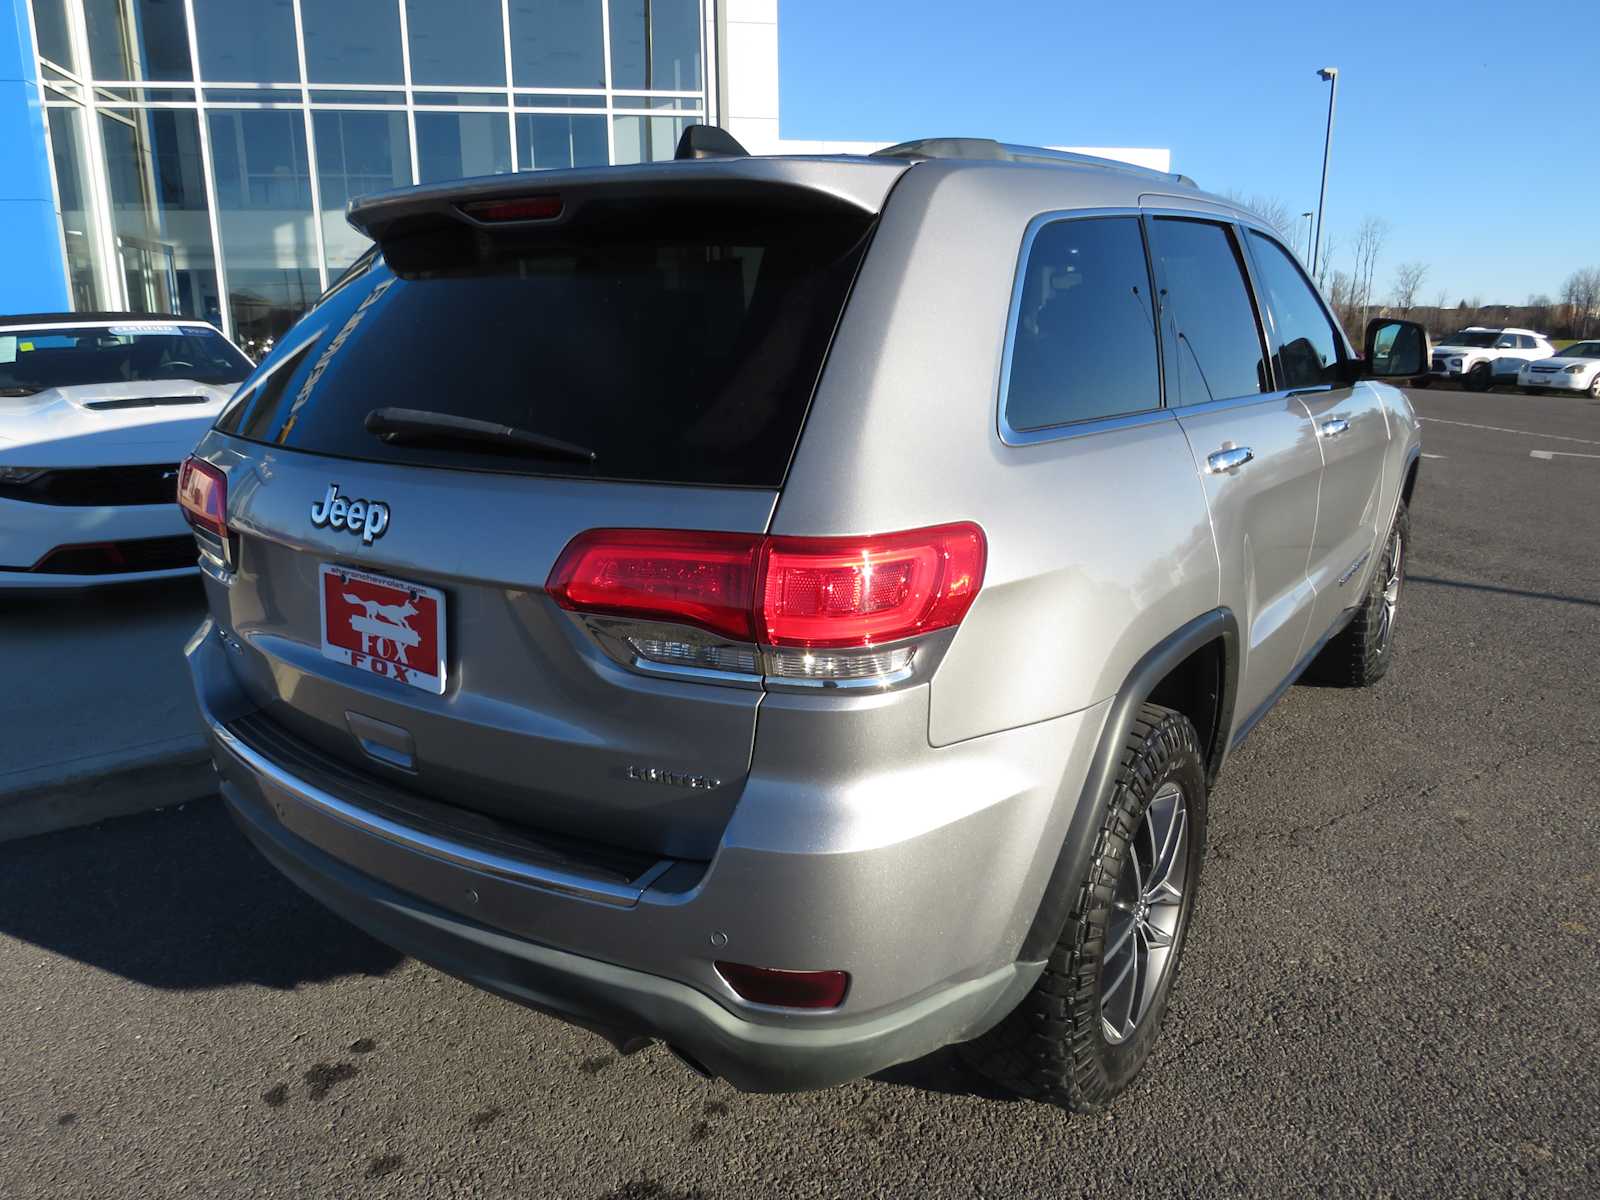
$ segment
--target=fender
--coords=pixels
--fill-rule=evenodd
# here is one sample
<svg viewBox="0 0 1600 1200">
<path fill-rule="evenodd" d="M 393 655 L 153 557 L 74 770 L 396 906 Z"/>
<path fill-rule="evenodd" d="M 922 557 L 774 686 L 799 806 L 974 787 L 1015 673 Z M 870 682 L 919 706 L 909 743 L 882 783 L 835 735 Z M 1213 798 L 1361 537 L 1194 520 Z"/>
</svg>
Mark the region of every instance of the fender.
<svg viewBox="0 0 1600 1200">
<path fill-rule="evenodd" d="M 1115 695 L 1056 864 L 1047 883 L 1040 906 L 1018 952 L 1019 961 L 1038 961 L 1047 958 L 1077 897 L 1077 883 L 1086 873 L 1099 833 L 1105 801 L 1114 782 L 1122 748 L 1139 709 L 1163 678 L 1199 648 L 1221 637 L 1224 647 L 1223 677 L 1216 731 L 1197 731 L 1208 748 L 1208 786 L 1213 779 L 1229 744 L 1238 675 L 1239 643 L 1237 620 L 1229 609 L 1218 608 L 1193 619 L 1161 641 L 1138 661 Z"/>
</svg>

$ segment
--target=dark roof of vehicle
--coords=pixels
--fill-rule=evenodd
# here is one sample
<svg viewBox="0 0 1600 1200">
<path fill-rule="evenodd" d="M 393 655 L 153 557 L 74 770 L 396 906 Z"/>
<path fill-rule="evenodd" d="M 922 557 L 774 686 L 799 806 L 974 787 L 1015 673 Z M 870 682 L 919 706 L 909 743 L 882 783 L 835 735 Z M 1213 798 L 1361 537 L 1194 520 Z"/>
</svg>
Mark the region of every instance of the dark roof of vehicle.
<svg viewBox="0 0 1600 1200">
<path fill-rule="evenodd" d="M 210 324 L 200 319 L 182 317 L 169 314 L 121 312 L 82 311 L 74 312 L 38 313 L 10 315 L 0 315 L 0 325 L 22 325 L 78 324 L 111 321 L 142 322 L 180 322 L 192 324 Z"/>
</svg>

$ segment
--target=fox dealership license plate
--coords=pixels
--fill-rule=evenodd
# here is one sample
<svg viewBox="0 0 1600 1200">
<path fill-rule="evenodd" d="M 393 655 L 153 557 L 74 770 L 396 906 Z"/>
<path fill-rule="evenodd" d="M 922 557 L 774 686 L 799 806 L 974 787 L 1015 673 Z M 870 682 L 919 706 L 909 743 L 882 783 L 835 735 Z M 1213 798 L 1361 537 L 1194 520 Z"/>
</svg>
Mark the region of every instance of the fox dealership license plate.
<svg viewBox="0 0 1600 1200">
<path fill-rule="evenodd" d="M 391 680 L 442 695 L 445 685 L 444 597 L 440 590 L 324 563 L 321 567 L 321 650 L 325 657 Z"/>
</svg>

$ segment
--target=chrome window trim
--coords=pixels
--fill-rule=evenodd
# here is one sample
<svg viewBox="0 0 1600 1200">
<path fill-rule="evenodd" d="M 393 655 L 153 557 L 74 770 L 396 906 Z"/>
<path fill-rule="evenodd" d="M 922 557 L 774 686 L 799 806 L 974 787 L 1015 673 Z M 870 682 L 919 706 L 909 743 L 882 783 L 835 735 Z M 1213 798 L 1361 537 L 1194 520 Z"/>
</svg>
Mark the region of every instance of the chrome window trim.
<svg viewBox="0 0 1600 1200">
<path fill-rule="evenodd" d="M 1025 271 L 1037 236 L 1044 227 L 1061 221 L 1101 218 L 1130 218 L 1139 223 L 1144 210 L 1133 206 L 1051 210 L 1032 217 L 1024 231 L 1018 254 L 1010 296 L 997 389 L 996 431 L 1002 444 L 1014 447 L 1033 445 L 1156 423 L 1170 418 L 1170 412 L 1163 406 L 1161 393 L 1160 338 L 1153 333 L 1153 343 L 1158 365 L 1158 385 L 1157 404 L 1146 409 L 1025 430 L 1012 427 L 1007 415 L 1009 382 L 1025 281 Z M 1150 284 L 1152 314 L 1159 312 L 1153 279 Z M 1145 249 L 1148 270 L 1148 249 L 1141 224 L 1140 237 Z"/>
</svg>

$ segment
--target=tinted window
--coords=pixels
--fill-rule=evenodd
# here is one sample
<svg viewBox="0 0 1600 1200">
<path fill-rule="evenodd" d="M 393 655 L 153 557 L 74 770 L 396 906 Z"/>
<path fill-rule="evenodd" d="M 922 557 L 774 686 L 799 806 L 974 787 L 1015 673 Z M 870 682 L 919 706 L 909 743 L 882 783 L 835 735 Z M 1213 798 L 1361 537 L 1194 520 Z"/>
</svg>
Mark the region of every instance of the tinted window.
<svg viewBox="0 0 1600 1200">
<path fill-rule="evenodd" d="M 1036 234 L 1023 267 L 1005 390 L 1005 414 L 1012 429 L 1028 430 L 1159 407 L 1160 388 L 1148 269 L 1137 217 L 1060 220 L 1043 226 Z"/>
<path fill-rule="evenodd" d="M 1279 389 L 1295 388 L 1340 382 L 1339 359 L 1335 329 L 1309 283 L 1287 252 L 1273 240 L 1251 230 L 1250 234 L 1260 283 L 1273 318 L 1276 336 L 1275 359 Z"/>
<path fill-rule="evenodd" d="M 1176 343 L 1167 372 L 1168 403 L 1191 404 L 1263 392 L 1266 375 L 1254 310 L 1244 278 L 1238 252 L 1228 228 L 1208 222 L 1160 218 L 1152 222 L 1152 249 L 1163 290 L 1165 307 Z"/>
<path fill-rule="evenodd" d="M 54 387 L 114 383 L 189 380 L 217 384 L 240 382 L 251 372 L 248 360 L 219 334 L 207 327 L 159 324 L 132 324 L 108 327 L 57 327 L 30 332 L 13 330 L 0 334 L 0 395 L 24 395 Z"/>
<path fill-rule="evenodd" d="M 1518 347 L 1524 349 L 1533 349 L 1537 348 L 1537 343 L 1533 337 L 1524 335 L 1518 335 Z"/>
<path fill-rule="evenodd" d="M 624 206 L 484 252 L 460 227 L 409 236 L 381 263 L 336 290 L 287 335 L 218 423 L 222 431 L 299 450 L 350 458 L 471 469 L 663 482 L 776 486 L 781 482 L 870 224 L 865 215 L 736 208 L 703 200 L 669 212 Z M 365 417 L 381 406 L 415 408 L 509 425 L 593 449 L 594 466 L 562 459 L 507 456 L 485 446 L 392 444 L 367 433 Z"/>
</svg>

